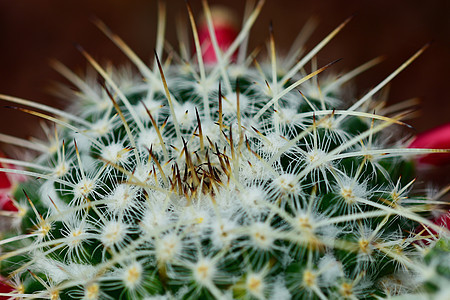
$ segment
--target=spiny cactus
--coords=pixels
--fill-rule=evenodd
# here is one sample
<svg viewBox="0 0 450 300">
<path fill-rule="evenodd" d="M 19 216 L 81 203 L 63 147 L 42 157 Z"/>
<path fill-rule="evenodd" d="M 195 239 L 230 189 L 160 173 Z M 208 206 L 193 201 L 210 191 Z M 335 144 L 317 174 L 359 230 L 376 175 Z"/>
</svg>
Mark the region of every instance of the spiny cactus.
<svg viewBox="0 0 450 300">
<path fill-rule="evenodd" d="M 9 213 L 19 230 L 2 241 L 1 270 L 14 290 L 3 295 L 19 298 L 61 299 L 371 299 L 411 292 L 419 285 L 424 261 L 423 240 L 433 243 L 437 236 L 447 236 L 449 231 L 426 219 L 431 210 L 436 208 L 443 193 L 432 196 L 414 194 L 411 156 L 448 151 L 406 148 L 403 141 L 393 141 L 391 127 L 404 127 L 409 103 L 388 108 L 374 96 L 423 51 L 425 46 L 373 89 L 356 101 L 345 93 L 343 85 L 353 77 L 377 63 L 377 58 L 339 77 L 326 71 L 332 63 L 319 67 L 314 57 L 347 23 L 348 19 L 299 60 L 301 45 L 296 45 L 289 58 L 276 56 L 274 34 L 270 34 L 267 62 L 256 53 L 244 54 L 249 32 L 265 1 L 259 1 L 252 12 L 246 15 L 242 29 L 230 45 L 222 47 L 214 30 L 214 21 L 208 4 L 203 1 L 206 24 L 217 62 L 204 63 L 196 24 L 192 10 L 188 8 L 196 52 L 191 58 L 185 44 L 178 55 L 168 44 L 168 55 L 163 54 L 165 7 L 160 5 L 158 38 L 153 66 L 145 65 L 124 42 L 98 20 L 97 25 L 132 61 L 139 73 L 127 68 L 103 67 L 79 46 L 81 52 L 98 74 L 87 72 L 85 79 L 55 61 L 54 67 L 74 84 L 77 91 L 69 90 L 66 97 L 74 103 L 66 112 L 27 100 L 1 95 L 1 99 L 26 107 L 18 109 L 49 121 L 43 128 L 49 140 L 32 142 L 2 135 L 2 141 L 40 152 L 33 162 L 1 158 L 0 162 L 12 164 L 21 168 L 0 168 L 2 172 L 25 175 L 31 178 L 18 186 L 13 199 L 18 211 Z M 425 229 L 416 233 L 420 223 Z M 400 283 L 393 289 L 393 281 Z"/>
<path fill-rule="evenodd" d="M 423 250 L 424 259 L 420 261 L 415 261 L 422 267 L 422 273 L 413 284 L 408 283 L 409 287 L 417 286 L 414 291 L 407 294 L 392 297 L 392 299 L 399 300 L 404 300 L 408 299 L 415 300 L 425 299 L 442 300 L 448 299 L 450 293 L 450 289 L 448 284 L 450 281 L 450 240 L 443 238 L 436 243 L 431 247 L 417 248 Z M 401 281 L 395 281 L 391 282 L 386 282 L 390 289 L 402 288 L 405 283 Z"/>
</svg>

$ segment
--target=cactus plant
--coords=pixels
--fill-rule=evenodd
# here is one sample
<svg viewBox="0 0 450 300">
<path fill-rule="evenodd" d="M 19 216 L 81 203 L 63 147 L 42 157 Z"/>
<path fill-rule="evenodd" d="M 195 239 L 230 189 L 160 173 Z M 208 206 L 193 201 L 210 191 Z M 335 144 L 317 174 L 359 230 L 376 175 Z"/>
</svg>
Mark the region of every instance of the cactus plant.
<svg viewBox="0 0 450 300">
<path fill-rule="evenodd" d="M 420 277 L 418 277 L 421 283 L 417 285 L 417 281 L 415 282 L 418 287 L 413 291 L 407 294 L 399 295 L 392 297 L 392 299 L 399 300 L 409 299 L 416 300 L 424 299 L 443 300 L 447 299 L 450 292 L 448 284 L 450 280 L 450 245 L 448 239 L 443 238 L 433 245 L 434 246 L 421 248 L 424 257 L 419 261 L 415 261 L 422 267 L 423 273 Z M 390 285 L 392 287 L 400 285 L 395 283 Z M 400 284 L 404 284 L 401 281 Z"/>
<path fill-rule="evenodd" d="M 231 44 L 224 47 L 218 42 L 210 6 L 203 0 L 206 26 L 214 52 L 212 62 L 204 63 L 197 25 L 189 5 L 188 10 L 196 51 L 192 58 L 187 52 L 175 53 L 171 48 L 164 62 L 164 4 L 160 6 L 158 37 L 153 67 L 145 65 L 125 43 L 100 21 L 95 23 L 131 60 L 140 73 L 130 72 L 129 68 L 103 67 L 82 48 L 78 47 L 97 74 L 88 71 L 84 79 L 56 61 L 53 66 L 74 84 L 77 90 L 67 91 L 74 104 L 65 111 L 11 96 L 1 95 L 2 99 L 21 106 L 15 108 L 49 121 L 44 127 L 48 140 L 31 142 L 3 135 L 2 141 L 40 152 L 34 161 L 26 161 L 1 158 L 0 162 L 11 164 L 22 168 L 0 168 L 2 172 L 25 175 L 31 178 L 15 189 L 13 200 L 18 211 L 8 213 L 15 221 L 17 230 L 1 241 L 1 270 L 12 290 L 1 294 L 15 298 L 72 299 L 370 299 L 412 292 L 420 283 L 425 261 L 424 240 L 433 243 L 440 237 L 448 236 L 448 230 L 428 220 L 431 211 L 439 206 L 444 192 L 431 195 L 416 194 L 412 189 L 414 181 L 410 157 L 449 150 L 406 148 L 406 140 L 393 141 L 391 128 L 408 126 L 402 121 L 408 114 L 407 104 L 391 108 L 375 98 L 376 94 L 427 47 L 421 49 L 378 85 L 354 103 L 344 91 L 343 84 L 379 61 L 375 59 L 341 76 L 329 74 L 331 64 L 318 67 L 314 56 L 349 22 L 344 22 L 298 61 L 296 47 L 289 58 L 276 56 L 274 34 L 270 32 L 268 61 L 262 61 L 256 53 L 245 54 L 247 36 L 265 1 L 259 1 L 252 12 L 247 14 L 242 29 Z M 420 223 L 423 230 L 415 232 Z"/>
</svg>

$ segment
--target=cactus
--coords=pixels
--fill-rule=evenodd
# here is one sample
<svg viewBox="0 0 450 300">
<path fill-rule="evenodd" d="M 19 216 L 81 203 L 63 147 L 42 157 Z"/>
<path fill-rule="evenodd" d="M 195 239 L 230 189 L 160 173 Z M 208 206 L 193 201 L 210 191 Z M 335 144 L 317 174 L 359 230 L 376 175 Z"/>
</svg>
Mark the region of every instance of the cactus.
<svg viewBox="0 0 450 300">
<path fill-rule="evenodd" d="M 414 291 L 410 293 L 393 297 L 391 299 L 400 300 L 410 299 L 415 300 L 425 299 L 442 300 L 447 299 L 450 292 L 449 286 L 448 284 L 450 280 L 450 241 L 443 238 L 436 243 L 431 247 L 422 248 L 424 259 L 420 261 L 416 261 L 416 263 L 420 264 L 423 272 L 419 278 L 420 283 Z M 391 284 L 391 288 L 396 286 Z"/>
<path fill-rule="evenodd" d="M 368 93 L 352 104 L 342 85 L 380 60 L 375 59 L 341 76 L 330 74 L 330 64 L 318 67 L 314 57 L 348 22 L 348 19 L 298 61 L 297 46 L 290 57 L 276 56 L 274 34 L 270 33 L 267 61 L 262 61 L 256 53 L 245 54 L 247 37 L 264 1 L 259 1 L 252 12 L 246 15 L 242 29 L 232 44 L 221 47 L 215 34 L 212 14 L 207 2 L 203 1 L 206 24 L 217 61 L 204 63 L 196 23 L 189 5 L 188 10 L 197 53 L 191 59 L 187 52 L 163 54 L 165 8 L 160 4 L 158 37 L 153 67 L 145 65 L 125 43 L 100 21 L 95 23 L 130 59 L 140 73 L 130 72 L 130 68 L 101 67 L 83 48 L 78 47 L 97 74 L 87 72 L 85 78 L 72 72 L 59 62 L 53 62 L 55 69 L 71 81 L 77 90 L 67 90 L 73 105 L 64 111 L 23 99 L 2 95 L 1 99 L 26 107 L 15 108 L 49 121 L 43 127 L 49 140 L 31 142 L 3 135 L 1 141 L 40 152 L 33 161 L 0 158 L 0 162 L 15 165 L 21 168 L 0 168 L 2 172 L 25 175 L 30 178 L 15 189 L 13 200 L 17 210 L 9 213 L 17 230 L 1 241 L 1 270 L 13 290 L 1 295 L 19 298 L 62 299 L 372 299 L 413 292 L 423 281 L 420 275 L 425 269 L 425 241 L 433 244 L 438 237 L 448 236 L 448 230 L 428 220 L 431 211 L 441 205 L 443 193 L 422 196 L 413 191 L 412 156 L 449 151 L 407 148 L 404 139 L 394 141 L 391 128 L 406 127 L 403 119 L 409 115 L 408 102 L 397 107 L 386 107 L 374 97 L 389 81 L 424 51 L 425 46 Z M 417 233 L 419 223 L 425 229 Z M 393 290 L 393 282 L 400 282 Z"/>
</svg>

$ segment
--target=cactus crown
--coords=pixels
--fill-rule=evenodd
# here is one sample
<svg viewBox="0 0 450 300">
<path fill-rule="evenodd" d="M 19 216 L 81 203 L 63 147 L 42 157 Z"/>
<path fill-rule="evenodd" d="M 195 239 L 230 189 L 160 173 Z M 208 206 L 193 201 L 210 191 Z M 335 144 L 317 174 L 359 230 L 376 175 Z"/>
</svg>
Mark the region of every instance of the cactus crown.
<svg viewBox="0 0 450 300">
<path fill-rule="evenodd" d="M 58 62 L 53 66 L 74 84 L 78 90 L 68 96 L 74 104 L 67 112 L 6 95 L 2 99 L 31 107 L 22 110 L 48 120 L 55 126 L 44 127 L 49 140 L 33 145 L 40 155 L 34 162 L 8 160 L 26 169 L 1 169 L 7 172 L 24 174 L 35 178 L 21 184 L 14 197 L 18 212 L 13 214 L 22 233 L 3 241 L 2 269 L 11 279 L 14 290 L 10 295 L 37 298 L 128 299 L 205 298 L 280 299 L 349 299 L 382 297 L 410 291 L 426 267 L 412 261 L 423 256 L 418 241 L 429 234 L 411 234 L 420 222 L 436 231 L 442 230 L 424 217 L 439 200 L 410 194 L 413 181 L 408 156 L 427 153 L 432 150 L 402 148 L 400 143 L 390 143 L 384 129 L 403 125 L 404 112 L 385 106 L 373 96 L 423 51 L 418 52 L 377 86 L 349 107 L 342 85 L 380 60 L 375 59 L 342 76 L 321 75 L 331 64 L 318 68 L 314 57 L 346 24 L 348 19 L 297 62 L 298 52 L 286 58 L 276 56 L 273 34 L 269 35 L 269 60 L 259 63 L 255 52 L 246 57 L 245 44 L 249 31 L 264 1 L 260 1 L 244 21 L 243 29 L 227 49 L 219 49 L 209 5 L 204 1 L 205 15 L 217 61 L 213 64 L 204 64 L 192 10 L 188 9 L 198 53 L 191 58 L 186 52 L 178 54 L 171 50 L 163 62 L 164 29 L 159 30 L 153 69 L 144 64 L 124 42 L 98 20 L 97 25 L 130 59 L 140 72 L 139 76 L 125 68 L 103 68 L 84 49 L 79 49 L 98 74 L 81 78 Z M 29 142 L 3 137 L 4 141 L 29 148 Z M 164 5 L 160 5 L 159 25 L 164 28 Z"/>
</svg>

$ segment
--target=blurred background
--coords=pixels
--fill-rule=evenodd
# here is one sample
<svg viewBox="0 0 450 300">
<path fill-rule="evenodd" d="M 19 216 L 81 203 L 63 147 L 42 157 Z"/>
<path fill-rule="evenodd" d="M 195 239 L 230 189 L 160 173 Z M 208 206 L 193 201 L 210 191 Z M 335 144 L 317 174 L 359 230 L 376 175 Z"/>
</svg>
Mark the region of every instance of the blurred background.
<svg viewBox="0 0 450 300">
<path fill-rule="evenodd" d="M 417 96 L 422 100 L 420 117 L 408 121 L 418 133 L 450 120 L 450 82 L 450 1 L 444 0 L 425 1 L 421 0 L 380 0 L 376 1 L 360 0 L 332 1 L 267 0 L 262 12 L 251 32 L 250 49 L 262 44 L 267 40 L 269 22 L 273 22 L 278 52 L 288 51 L 290 45 L 306 21 L 312 16 L 316 16 L 319 22 L 317 29 L 307 44 L 307 50 L 311 48 L 349 16 L 355 14 L 354 18 L 336 38 L 318 54 L 319 66 L 339 58 L 344 58 L 332 68 L 336 71 L 349 70 L 379 55 L 385 55 L 385 61 L 358 77 L 355 82 L 357 97 L 362 95 L 383 79 L 427 42 L 434 41 L 431 47 L 417 60 L 392 81 L 390 92 L 390 104 Z M 74 43 L 80 44 L 97 59 L 103 62 L 110 60 L 116 65 L 129 61 L 89 20 L 94 15 L 100 18 L 132 48 L 145 61 L 153 60 L 157 10 L 157 2 L 148 0 L 34 0 L 0 0 L 0 93 L 26 98 L 63 108 L 68 103 L 49 94 L 48 90 L 56 82 L 67 82 L 47 64 L 49 59 L 58 59 L 73 70 L 84 70 L 87 62 L 75 48 Z M 0 101 L 0 132 L 26 138 L 35 132 L 38 119 L 3 107 L 4 102 Z M 167 0 L 168 14 L 167 39 L 176 46 L 175 18 L 188 17 L 184 0 Z M 245 0 L 210 0 L 210 4 L 223 4 L 235 10 L 238 16 L 242 17 Z M 201 0 L 190 0 L 192 7 L 197 16 L 201 14 Z"/>
</svg>

